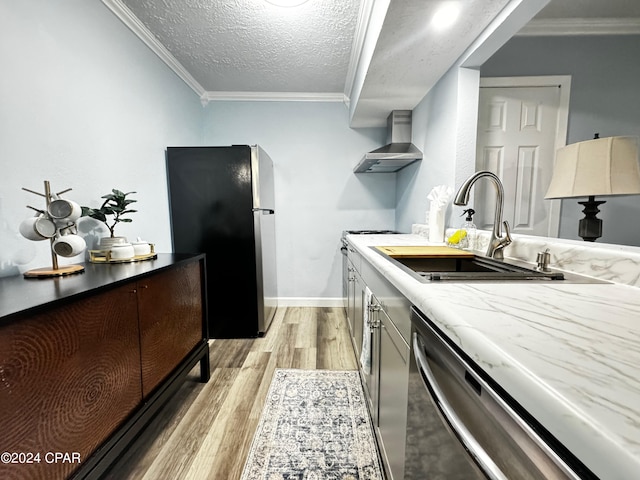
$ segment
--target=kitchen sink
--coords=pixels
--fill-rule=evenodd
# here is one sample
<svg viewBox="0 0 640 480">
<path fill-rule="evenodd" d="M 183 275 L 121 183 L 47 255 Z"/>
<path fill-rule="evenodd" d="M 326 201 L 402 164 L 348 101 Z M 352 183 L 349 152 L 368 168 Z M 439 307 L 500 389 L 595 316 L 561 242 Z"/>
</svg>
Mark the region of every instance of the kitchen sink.
<svg viewBox="0 0 640 480">
<path fill-rule="evenodd" d="M 429 247 L 422 247 L 422 253 L 401 253 L 400 247 L 372 247 L 378 253 L 401 269 L 423 282 L 432 281 L 474 280 L 497 281 L 552 280 L 564 280 L 564 273 L 540 271 L 510 262 L 495 259 L 463 251 L 458 252 L 454 249 L 439 246 L 440 250 L 429 250 Z M 435 253 L 445 251 L 447 253 Z"/>
</svg>

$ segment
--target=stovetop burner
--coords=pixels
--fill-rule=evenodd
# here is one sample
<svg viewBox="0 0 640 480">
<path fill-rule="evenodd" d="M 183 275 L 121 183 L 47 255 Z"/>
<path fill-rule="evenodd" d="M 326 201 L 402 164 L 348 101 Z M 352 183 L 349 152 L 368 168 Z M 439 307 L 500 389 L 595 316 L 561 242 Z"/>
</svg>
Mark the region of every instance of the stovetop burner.
<svg viewBox="0 0 640 480">
<path fill-rule="evenodd" d="M 343 235 L 354 234 L 362 235 L 373 234 L 398 234 L 399 232 L 392 230 L 347 230 L 343 232 Z"/>
<path fill-rule="evenodd" d="M 367 230 L 343 230 L 341 238 L 342 245 L 341 250 L 344 255 L 346 255 L 348 243 L 346 239 L 346 236 L 351 234 L 356 235 L 363 235 L 386 234 L 399 234 L 399 232 L 392 230 L 376 230 L 371 229 Z"/>
</svg>

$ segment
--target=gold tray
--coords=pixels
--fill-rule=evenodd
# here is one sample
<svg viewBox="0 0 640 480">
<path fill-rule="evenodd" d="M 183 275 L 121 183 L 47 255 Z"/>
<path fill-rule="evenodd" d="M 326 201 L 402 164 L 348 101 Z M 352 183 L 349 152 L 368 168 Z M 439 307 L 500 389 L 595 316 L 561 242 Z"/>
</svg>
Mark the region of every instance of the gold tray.
<svg viewBox="0 0 640 480">
<path fill-rule="evenodd" d="M 155 259 L 157 258 L 157 254 L 154 249 L 154 244 L 150 244 L 151 252 L 147 254 L 135 256 L 131 258 L 125 259 L 111 259 L 111 250 L 89 250 L 89 261 L 92 263 L 107 263 L 111 264 L 124 263 L 128 263 L 137 262 Z"/>
</svg>

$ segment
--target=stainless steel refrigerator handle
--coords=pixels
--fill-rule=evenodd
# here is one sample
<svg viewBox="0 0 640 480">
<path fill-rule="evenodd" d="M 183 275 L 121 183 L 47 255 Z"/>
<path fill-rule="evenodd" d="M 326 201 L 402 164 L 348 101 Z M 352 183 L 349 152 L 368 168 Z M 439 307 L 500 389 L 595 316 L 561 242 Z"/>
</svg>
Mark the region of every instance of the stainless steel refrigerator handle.
<svg viewBox="0 0 640 480">
<path fill-rule="evenodd" d="M 261 212 L 265 215 L 271 214 L 275 214 L 275 212 L 273 209 L 261 208 L 252 208 L 252 212 Z"/>
<path fill-rule="evenodd" d="M 413 345 L 414 354 L 418 368 L 423 372 L 430 385 L 425 385 L 436 405 L 467 451 L 473 456 L 481 470 L 490 480 L 509 480 L 464 425 L 453 408 L 448 402 L 445 395 L 440 388 L 430 368 L 418 342 L 417 334 L 414 332 Z"/>
</svg>

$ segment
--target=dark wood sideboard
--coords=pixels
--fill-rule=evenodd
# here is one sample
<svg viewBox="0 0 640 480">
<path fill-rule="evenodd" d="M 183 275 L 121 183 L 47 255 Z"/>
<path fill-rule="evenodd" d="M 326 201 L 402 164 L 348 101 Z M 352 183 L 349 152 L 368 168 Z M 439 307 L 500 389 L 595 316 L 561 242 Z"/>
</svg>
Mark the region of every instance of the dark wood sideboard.
<svg viewBox="0 0 640 480">
<path fill-rule="evenodd" d="M 195 365 L 200 364 L 200 381 L 209 380 L 209 350 L 207 341 L 205 255 L 158 254 L 158 258 L 150 261 L 107 265 L 86 263 L 84 274 L 48 279 L 0 278 L 0 456 L 0 479 L 85 479 L 100 478 L 181 384 Z"/>
</svg>

